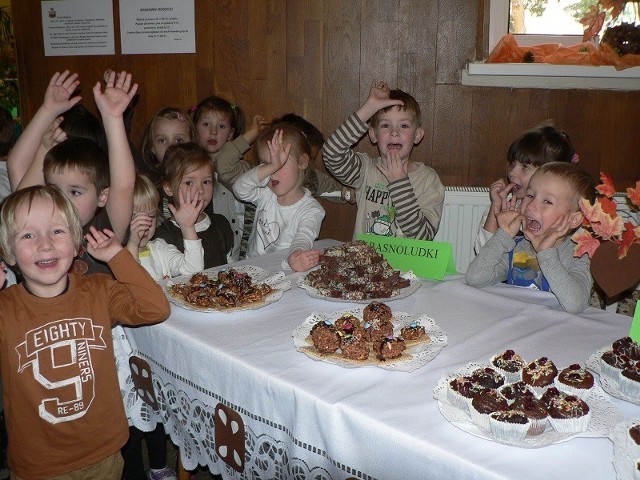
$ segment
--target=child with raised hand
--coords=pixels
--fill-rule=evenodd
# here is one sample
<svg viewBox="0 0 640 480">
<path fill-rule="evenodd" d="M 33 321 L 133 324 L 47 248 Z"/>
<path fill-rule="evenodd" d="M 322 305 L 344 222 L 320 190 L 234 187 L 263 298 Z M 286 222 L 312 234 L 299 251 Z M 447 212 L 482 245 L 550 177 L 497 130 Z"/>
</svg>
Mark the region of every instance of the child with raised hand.
<svg viewBox="0 0 640 480">
<path fill-rule="evenodd" d="M 587 198 L 591 203 L 595 200 L 596 186 L 594 180 L 588 173 L 576 164 L 561 162 L 551 162 L 540 166 L 529 180 L 525 196 L 518 207 L 516 198 L 511 198 L 505 208 L 497 215 L 498 230 L 479 251 L 466 272 L 466 280 L 469 285 L 482 287 L 505 281 L 509 284 L 553 292 L 563 309 L 572 313 L 579 313 L 588 306 L 593 281 L 590 272 L 590 260 L 586 254 L 579 258 L 573 257 L 574 245 L 569 236 L 582 224 L 583 218 L 578 203 L 581 198 Z M 516 236 L 519 231 L 523 232 L 524 237 Z"/>
<path fill-rule="evenodd" d="M 204 252 L 201 241 L 197 236 L 194 225 L 202 207 L 202 201 L 198 192 L 180 190 L 180 209 L 170 206 L 174 217 L 181 229 L 184 240 L 184 253 L 180 252 L 176 247 L 159 238 L 151 240 L 155 232 L 158 206 L 160 198 L 157 188 L 150 179 L 138 173 L 135 181 L 133 214 L 127 247 L 132 254 L 151 276 L 156 281 L 179 275 L 190 275 L 202 271 L 204 267 Z M 131 425 L 129 441 L 122 450 L 124 461 L 124 477 L 128 480 L 146 480 L 147 476 L 145 472 L 142 453 L 142 440 L 146 441 L 150 468 L 149 478 L 170 480 L 176 478 L 175 470 L 167 466 L 167 444 L 166 435 L 162 423 L 158 425 L 154 431 L 144 432 Z M 128 361 L 132 350 L 123 327 L 117 326 L 112 330 L 116 362 L 122 390 L 128 392 L 127 378 L 131 375 Z"/>
<path fill-rule="evenodd" d="M 172 217 L 157 227 L 154 238 L 161 238 L 184 253 L 184 233 L 176 216 L 182 214 L 183 203 L 197 201 L 199 206 L 197 220 L 194 226 L 198 238 L 202 239 L 202 245 L 204 249 L 204 269 L 229 263 L 234 241 L 233 233 L 227 219 L 221 214 L 207 214 L 205 211 L 211 202 L 214 194 L 214 175 L 213 166 L 206 151 L 197 144 L 191 142 L 172 145 L 166 151 L 163 163 L 163 181 L 162 186 L 166 195 L 170 198 Z"/>
<path fill-rule="evenodd" d="M 507 173 L 507 181 L 499 179 L 492 183 L 489 189 L 491 205 L 483 215 L 474 247 L 476 253 L 498 229 L 497 216 L 511 197 L 518 203 L 524 198 L 530 178 L 539 167 L 549 162 L 577 162 L 578 157 L 567 133 L 559 130 L 551 125 L 544 125 L 532 129 L 525 132 L 512 142 L 507 153 L 508 168 Z"/>
<path fill-rule="evenodd" d="M 196 129 L 198 143 L 206 150 L 214 165 L 216 174 L 212 212 L 224 215 L 231 225 L 234 235 L 234 246 L 231 258 L 237 261 L 241 255 L 241 245 L 245 223 L 245 205 L 237 200 L 231 191 L 233 183 L 240 174 L 247 170 L 240 160 L 253 143 L 264 126 L 264 119 L 258 115 L 254 116 L 251 128 L 245 132 L 245 115 L 241 108 L 220 97 L 210 96 L 201 101 L 192 111 L 192 116 Z"/>
<path fill-rule="evenodd" d="M 41 138 L 61 120 L 57 117 L 77 103 L 81 97 L 70 97 L 78 85 L 77 74 L 69 75 L 68 71 L 53 76 L 45 95 L 45 101 L 16 143 L 9 157 L 9 162 L 15 175 L 22 170 L 20 189 L 28 184 L 43 183 L 56 185 L 68 196 L 77 208 L 86 232 L 91 224 L 99 229 L 107 228 L 112 229 L 121 243 L 126 239 L 132 212 L 135 169 L 123 121 L 122 115 L 137 90 L 137 84 L 132 84 L 132 75 L 123 71 L 117 75 L 111 71 L 103 93 L 100 81 L 93 88 L 93 94 L 102 118 L 108 145 L 108 156 L 94 140 L 78 137 L 68 138 L 59 142 L 46 153 L 42 167 L 37 165 L 39 156 L 38 149 L 43 149 Z M 97 271 L 108 272 L 106 265 L 91 259 L 83 248 L 73 267 L 82 273 Z M 37 139 L 35 146 L 25 144 L 30 140 Z M 31 175 L 21 169 L 25 164 Z"/>
<path fill-rule="evenodd" d="M 299 130 L 289 125 L 282 124 L 277 127 L 270 127 L 256 140 L 256 152 L 261 164 L 239 177 L 233 186 L 234 192 L 239 199 L 256 204 L 256 215 L 249 240 L 247 258 L 285 249 L 289 249 L 289 255 L 283 265 L 295 271 L 305 271 L 317 265 L 319 261 L 320 250 L 312 249 L 313 241 L 317 238 L 325 212 L 321 206 L 303 186 L 310 159 L 310 147 L 308 142 Z"/>
<path fill-rule="evenodd" d="M 424 131 L 420 123 L 420 107 L 412 96 L 400 90 L 391 90 L 385 82 L 373 82 L 367 100 L 329 138 L 322 149 L 325 165 L 331 174 L 340 182 L 355 189 L 358 207 L 353 237 L 362 233 L 430 240 L 435 236 L 439 225 L 444 197 L 444 187 L 435 171 L 423 163 L 411 161 L 410 157 L 414 146 L 422 140 Z M 354 152 L 351 148 L 368 129 L 370 141 L 378 146 L 379 157 L 373 159 L 365 153 Z"/>
<path fill-rule="evenodd" d="M 70 478 L 96 478 L 120 480 L 123 464 L 120 449 L 127 440 L 129 432 L 119 387 L 110 332 L 114 324 L 140 325 L 162 321 L 168 317 L 170 308 L 162 289 L 120 244 L 112 231 L 99 231 L 92 227 L 86 237 L 88 253 L 109 265 L 114 275 L 81 275 L 68 272 L 82 241 L 82 224 L 73 203 L 54 186 L 37 185 L 16 191 L 7 198 L 0 209 L 0 253 L 10 265 L 17 265 L 25 278 L 23 282 L 0 291 L 0 353 L 3 382 L 11 387 L 4 390 L 8 435 L 11 440 L 8 453 L 10 467 L 15 478 L 50 478 L 68 474 Z M 39 447 L 34 455 L 34 444 Z"/>
</svg>

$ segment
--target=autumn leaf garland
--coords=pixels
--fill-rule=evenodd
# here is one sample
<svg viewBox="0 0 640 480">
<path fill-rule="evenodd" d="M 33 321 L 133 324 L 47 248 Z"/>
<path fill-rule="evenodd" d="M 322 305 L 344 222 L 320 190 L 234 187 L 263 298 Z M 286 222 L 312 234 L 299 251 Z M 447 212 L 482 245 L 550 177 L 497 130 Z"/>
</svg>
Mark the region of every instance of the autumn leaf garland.
<svg viewBox="0 0 640 480">
<path fill-rule="evenodd" d="M 574 256 L 579 257 L 586 253 L 591 258 L 602 241 L 610 241 L 618 245 L 618 259 L 624 258 L 632 244 L 640 242 L 640 226 L 629 222 L 624 222 L 617 212 L 617 203 L 612 197 L 617 192 L 610 176 L 605 173 L 600 173 L 600 179 L 602 183 L 597 186 L 598 197 L 593 204 L 584 198 L 580 200 L 579 205 L 584 217 L 583 226 L 571 238 L 576 244 L 574 251 Z M 634 188 L 627 188 L 627 198 L 636 212 L 640 206 L 640 181 L 638 181 Z"/>
</svg>

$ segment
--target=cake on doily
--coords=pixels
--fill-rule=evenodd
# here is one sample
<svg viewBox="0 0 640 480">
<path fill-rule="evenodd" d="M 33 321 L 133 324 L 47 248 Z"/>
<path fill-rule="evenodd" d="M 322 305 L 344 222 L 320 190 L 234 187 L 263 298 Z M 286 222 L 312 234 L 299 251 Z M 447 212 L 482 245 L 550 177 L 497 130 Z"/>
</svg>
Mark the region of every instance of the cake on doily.
<svg viewBox="0 0 640 480">
<path fill-rule="evenodd" d="M 410 281 L 401 277 L 399 270 L 394 270 L 384 258 L 371 246 L 362 241 L 352 241 L 341 245 L 327 248 L 320 257 L 319 264 L 320 268 L 309 273 L 306 278 L 306 282 L 312 287 L 317 289 L 319 294 L 332 298 L 340 298 L 348 300 L 362 300 L 378 298 L 389 298 L 399 294 L 400 290 L 410 285 Z"/>
</svg>

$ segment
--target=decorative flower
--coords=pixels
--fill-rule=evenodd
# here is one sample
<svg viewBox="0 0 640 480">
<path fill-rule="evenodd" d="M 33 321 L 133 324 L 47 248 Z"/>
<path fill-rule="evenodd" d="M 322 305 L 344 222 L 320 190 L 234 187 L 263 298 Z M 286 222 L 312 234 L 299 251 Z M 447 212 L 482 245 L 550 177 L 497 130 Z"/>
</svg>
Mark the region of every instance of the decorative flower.
<svg viewBox="0 0 640 480">
<path fill-rule="evenodd" d="M 616 244 L 618 248 L 617 254 L 619 259 L 624 258 L 632 244 L 640 242 L 640 226 L 629 222 L 624 222 L 617 212 L 617 203 L 612 198 L 616 191 L 610 176 L 604 173 L 600 173 L 601 184 L 597 186 L 598 197 L 593 205 L 585 199 L 580 200 L 579 205 L 584 217 L 583 228 L 579 230 L 572 236 L 572 240 L 577 244 L 574 250 L 574 256 L 579 257 L 587 253 L 591 259 L 602 241 L 610 241 Z M 633 210 L 638 211 L 640 204 L 640 181 L 638 181 L 634 188 L 627 188 L 627 198 Z"/>
</svg>

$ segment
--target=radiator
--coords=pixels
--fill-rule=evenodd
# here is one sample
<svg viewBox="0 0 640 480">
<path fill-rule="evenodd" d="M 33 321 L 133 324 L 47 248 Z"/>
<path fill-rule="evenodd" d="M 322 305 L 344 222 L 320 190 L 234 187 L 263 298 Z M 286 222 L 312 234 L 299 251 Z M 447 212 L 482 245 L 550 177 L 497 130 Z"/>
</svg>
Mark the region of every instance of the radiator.
<svg viewBox="0 0 640 480">
<path fill-rule="evenodd" d="M 457 271 L 461 273 L 465 272 L 475 255 L 473 248 L 483 214 L 491 202 L 487 187 L 458 187 L 450 186 L 445 188 L 445 195 L 443 209 L 439 229 L 434 239 L 436 241 L 451 243 Z"/>
<path fill-rule="evenodd" d="M 483 214 L 490 203 L 488 188 L 484 187 L 458 187 L 450 186 L 445 188 L 445 196 L 439 229 L 433 240 L 451 243 L 457 271 L 461 273 L 465 273 L 475 254 L 473 248 Z M 618 213 L 625 221 L 631 221 L 637 224 L 640 220 L 640 212 L 631 210 L 625 202 L 625 193 L 617 193 L 614 198 L 618 204 Z"/>
</svg>

